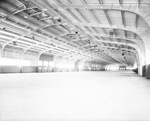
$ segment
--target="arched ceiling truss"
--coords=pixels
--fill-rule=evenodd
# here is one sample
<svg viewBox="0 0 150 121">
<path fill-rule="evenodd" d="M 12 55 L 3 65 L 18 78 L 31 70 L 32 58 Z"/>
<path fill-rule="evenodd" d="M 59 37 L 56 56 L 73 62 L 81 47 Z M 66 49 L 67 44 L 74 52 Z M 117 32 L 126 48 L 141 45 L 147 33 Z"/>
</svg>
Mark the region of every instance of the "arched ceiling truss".
<svg viewBox="0 0 150 121">
<path fill-rule="evenodd" d="M 140 7 L 150 7 L 139 0 L 134 0 L 130 1 L 126 0 L 64 0 L 15 0 L 13 1 L 9 0 L 5 0 L 0 2 L 0 30 L 0 34 L 1 53 L 7 45 L 14 47 L 22 48 L 24 52 L 32 50 L 39 52 L 39 54 L 46 53 L 50 53 L 56 55 L 63 56 L 77 60 L 78 59 L 83 59 L 86 61 L 98 61 L 104 64 L 121 63 L 129 65 L 133 65 L 136 60 L 136 55 L 140 50 L 143 54 L 145 51 L 144 42 L 141 36 L 150 31 L 148 20 L 149 14 L 143 18 L 140 13 L 137 12 Z"/>
</svg>

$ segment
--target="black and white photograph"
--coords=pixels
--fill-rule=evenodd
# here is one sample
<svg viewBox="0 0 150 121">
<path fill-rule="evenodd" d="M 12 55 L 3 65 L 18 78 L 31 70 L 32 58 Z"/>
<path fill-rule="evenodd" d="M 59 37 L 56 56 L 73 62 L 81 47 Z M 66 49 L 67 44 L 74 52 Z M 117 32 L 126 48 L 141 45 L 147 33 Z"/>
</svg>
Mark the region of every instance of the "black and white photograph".
<svg viewBox="0 0 150 121">
<path fill-rule="evenodd" d="M 0 121 L 150 121 L 150 0 L 0 0 Z"/>
</svg>

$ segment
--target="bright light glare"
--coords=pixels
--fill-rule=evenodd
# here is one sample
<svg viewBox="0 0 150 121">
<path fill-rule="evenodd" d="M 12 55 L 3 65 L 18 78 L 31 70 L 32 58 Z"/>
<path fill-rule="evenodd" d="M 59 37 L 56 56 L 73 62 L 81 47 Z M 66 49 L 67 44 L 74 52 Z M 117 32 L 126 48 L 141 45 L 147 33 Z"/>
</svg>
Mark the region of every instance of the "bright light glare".
<svg viewBox="0 0 150 121">
<path fill-rule="evenodd" d="M 126 68 L 127 70 L 131 70 L 135 68 L 131 66 L 127 66 Z"/>
<path fill-rule="evenodd" d="M 68 69 L 74 68 L 74 64 L 73 63 L 69 63 L 69 62 L 68 63 L 58 63 L 55 65 L 57 68 L 67 68 Z M 53 61 L 49 61 L 49 62 L 48 61 L 40 61 L 38 63 L 39 66 L 43 66 L 44 63 L 44 66 L 54 67 L 54 62 Z M 45 62 L 43 63 L 43 62 Z"/>
<path fill-rule="evenodd" d="M 150 58 L 149 54 L 146 58 L 146 64 L 149 65 L 150 63 Z"/>
<path fill-rule="evenodd" d="M 48 61 L 44 61 L 44 66 L 48 66 Z"/>
<path fill-rule="evenodd" d="M 19 61 L 23 61 L 23 65 L 21 66 L 31 66 L 31 64 L 29 60 L 21 60 Z"/>
<path fill-rule="evenodd" d="M 68 63 L 59 63 L 57 66 L 60 68 L 65 68 L 70 69 L 68 68 L 73 68 L 73 65 Z"/>
<path fill-rule="evenodd" d="M 54 67 L 54 62 L 49 62 L 49 66 L 52 67 Z"/>
<path fill-rule="evenodd" d="M 5 58 L 1 58 L 0 61 L 0 65 L 4 66 L 8 65 L 6 66 L 30 66 L 30 64 L 31 66 L 30 61 L 26 60 L 16 59 Z"/>
<path fill-rule="evenodd" d="M 119 70 L 119 65 L 117 64 L 111 64 L 113 65 L 108 65 L 107 68 L 107 70 L 113 70 L 111 71 Z"/>
<path fill-rule="evenodd" d="M 41 62 L 40 60 L 38 63 L 39 66 L 42 66 L 43 64 L 42 60 Z"/>
<path fill-rule="evenodd" d="M 82 62 L 80 63 L 79 64 L 79 70 L 82 70 L 84 66 L 84 63 Z"/>
<path fill-rule="evenodd" d="M 133 69 L 136 69 L 137 67 L 137 63 L 135 63 L 133 67 Z"/>
<path fill-rule="evenodd" d="M 67 68 L 69 69 L 74 67 L 75 66 L 71 64 L 67 64 L 66 67 Z"/>
</svg>

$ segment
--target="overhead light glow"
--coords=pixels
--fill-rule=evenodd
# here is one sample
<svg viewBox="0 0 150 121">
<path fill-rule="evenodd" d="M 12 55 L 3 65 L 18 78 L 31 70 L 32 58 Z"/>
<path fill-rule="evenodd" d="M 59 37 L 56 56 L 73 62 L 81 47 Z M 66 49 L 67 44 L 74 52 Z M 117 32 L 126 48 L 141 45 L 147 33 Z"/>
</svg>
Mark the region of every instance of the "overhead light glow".
<svg viewBox="0 0 150 121">
<path fill-rule="evenodd" d="M 54 17 L 55 20 L 60 18 L 58 17 Z"/>
<path fill-rule="evenodd" d="M 67 25 L 67 23 L 63 23 L 62 25 Z"/>
<path fill-rule="evenodd" d="M 31 64 L 29 60 L 13 59 L 9 58 L 1 58 L 0 61 L 0 65 L 3 66 L 31 66 Z"/>
<path fill-rule="evenodd" d="M 24 16 L 24 18 L 29 18 L 26 16 Z"/>
<path fill-rule="evenodd" d="M 48 66 L 48 61 L 44 61 L 44 66 Z"/>
<path fill-rule="evenodd" d="M 149 65 L 150 63 L 150 56 L 148 55 L 147 54 L 146 60 L 146 64 Z"/>
<path fill-rule="evenodd" d="M 41 62 L 40 60 L 38 63 L 39 66 L 42 66 L 43 64 L 42 60 Z"/>
<path fill-rule="evenodd" d="M 52 62 L 49 62 L 49 66 L 52 67 L 54 67 L 54 62 L 50 61 Z"/>
<path fill-rule="evenodd" d="M 70 63 L 60 63 L 56 65 L 58 66 L 56 67 L 61 68 L 65 68 L 70 69 L 74 67 L 74 65 Z"/>
<path fill-rule="evenodd" d="M 135 63 L 133 67 L 133 69 L 136 69 L 137 67 L 137 63 Z"/>
</svg>

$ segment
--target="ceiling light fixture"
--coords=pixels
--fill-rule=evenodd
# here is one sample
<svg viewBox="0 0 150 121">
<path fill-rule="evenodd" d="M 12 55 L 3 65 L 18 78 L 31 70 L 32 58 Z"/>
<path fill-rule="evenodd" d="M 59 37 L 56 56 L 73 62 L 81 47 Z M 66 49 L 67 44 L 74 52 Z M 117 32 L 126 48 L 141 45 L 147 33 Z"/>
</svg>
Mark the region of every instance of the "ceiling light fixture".
<svg viewBox="0 0 150 121">
<path fill-rule="evenodd" d="M 59 17 L 54 17 L 55 20 L 59 19 Z"/>
<path fill-rule="evenodd" d="M 70 30 L 74 30 L 74 28 L 70 28 Z"/>
<path fill-rule="evenodd" d="M 62 25 L 67 25 L 67 23 L 63 23 Z"/>
<path fill-rule="evenodd" d="M 17 46 L 17 45 L 16 41 L 13 41 L 13 45 Z"/>
<path fill-rule="evenodd" d="M 43 9 L 41 10 L 43 11 L 47 11 L 47 9 L 45 8 Z"/>
</svg>

